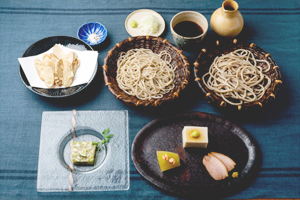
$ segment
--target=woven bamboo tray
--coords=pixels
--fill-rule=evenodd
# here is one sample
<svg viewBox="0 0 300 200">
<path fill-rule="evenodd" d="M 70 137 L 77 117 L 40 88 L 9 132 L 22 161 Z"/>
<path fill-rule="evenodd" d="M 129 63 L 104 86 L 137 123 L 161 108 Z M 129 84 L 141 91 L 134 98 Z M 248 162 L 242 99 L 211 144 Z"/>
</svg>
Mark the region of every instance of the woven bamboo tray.
<svg viewBox="0 0 300 200">
<path fill-rule="evenodd" d="M 167 40 L 159 37 L 145 36 L 140 36 L 136 37 L 130 37 L 118 43 L 108 52 L 106 57 L 104 60 L 103 70 L 104 78 L 105 83 L 110 92 L 118 99 L 130 106 L 158 106 L 165 102 L 170 101 L 178 97 L 180 93 L 186 86 L 188 84 L 190 72 L 189 68 L 189 64 L 187 60 L 182 51 L 177 47 Z M 161 99 L 141 100 L 136 97 L 127 94 L 119 88 L 116 78 L 117 66 L 117 61 L 119 57 L 121 52 L 126 52 L 131 49 L 135 49 L 136 48 L 140 48 L 151 49 L 154 53 L 158 53 L 164 50 L 168 52 L 172 57 L 171 64 L 177 66 L 175 73 L 175 78 L 174 82 L 175 86 L 172 91 L 164 95 Z"/>
<path fill-rule="evenodd" d="M 281 76 L 278 65 L 276 63 L 269 53 L 266 52 L 255 44 L 243 41 L 239 41 L 236 39 L 226 41 L 221 41 L 217 40 L 213 44 L 206 48 L 201 51 L 194 64 L 194 70 L 195 80 L 198 84 L 201 89 L 205 94 L 207 101 L 214 106 L 223 108 L 224 109 L 245 110 L 249 110 L 249 108 L 259 107 L 263 107 L 269 100 L 274 99 L 279 88 L 282 83 Z M 267 60 L 270 64 L 271 69 L 267 72 L 267 76 L 271 78 L 271 85 L 266 91 L 263 97 L 257 101 L 249 103 L 245 103 L 241 105 L 237 106 L 231 105 L 225 102 L 222 98 L 218 96 L 212 91 L 207 88 L 203 82 L 202 77 L 205 73 L 207 73 L 212 63 L 216 56 L 220 56 L 236 50 L 238 49 L 246 49 L 251 51 L 257 59 L 262 59 Z"/>
</svg>

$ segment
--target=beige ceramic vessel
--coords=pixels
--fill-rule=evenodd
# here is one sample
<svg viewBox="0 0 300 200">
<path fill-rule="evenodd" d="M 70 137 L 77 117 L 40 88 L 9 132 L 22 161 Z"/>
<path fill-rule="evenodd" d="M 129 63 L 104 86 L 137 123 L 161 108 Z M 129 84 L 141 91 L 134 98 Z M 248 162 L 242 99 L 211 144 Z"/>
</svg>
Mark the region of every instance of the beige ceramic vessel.
<svg viewBox="0 0 300 200">
<path fill-rule="evenodd" d="M 231 38 L 237 36 L 241 31 L 243 27 L 244 23 L 244 22 L 243 18 L 241 14 L 238 10 L 238 3 L 232 0 L 227 0 L 223 2 L 222 7 L 218 8 L 212 15 L 210 21 L 210 25 L 213 31 L 219 35 L 222 36 Z"/>
</svg>

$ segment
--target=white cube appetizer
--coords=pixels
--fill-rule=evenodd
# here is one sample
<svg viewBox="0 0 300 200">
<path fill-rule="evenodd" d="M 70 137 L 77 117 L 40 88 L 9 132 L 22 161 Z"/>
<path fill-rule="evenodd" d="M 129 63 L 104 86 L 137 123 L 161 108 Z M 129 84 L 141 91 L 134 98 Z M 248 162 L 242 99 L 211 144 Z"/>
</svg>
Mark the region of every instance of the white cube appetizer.
<svg viewBox="0 0 300 200">
<path fill-rule="evenodd" d="M 182 131 L 183 145 L 184 148 L 189 147 L 193 147 L 206 148 L 208 143 L 208 129 L 207 127 L 191 126 L 185 126 Z"/>
</svg>

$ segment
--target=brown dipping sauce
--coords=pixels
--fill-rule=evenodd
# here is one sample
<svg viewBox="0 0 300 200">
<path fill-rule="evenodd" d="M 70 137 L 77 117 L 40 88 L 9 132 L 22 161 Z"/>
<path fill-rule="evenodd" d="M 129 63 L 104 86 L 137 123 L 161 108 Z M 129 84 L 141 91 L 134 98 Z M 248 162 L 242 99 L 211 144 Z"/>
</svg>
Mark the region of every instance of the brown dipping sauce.
<svg viewBox="0 0 300 200">
<path fill-rule="evenodd" d="M 182 21 L 175 25 L 174 30 L 177 34 L 186 37 L 195 37 L 201 35 L 203 33 L 203 29 L 196 23 L 191 21 Z"/>
<path fill-rule="evenodd" d="M 230 11 L 234 11 L 235 9 L 234 8 L 230 6 L 226 6 L 225 8 L 224 6 L 224 9 Z"/>
</svg>

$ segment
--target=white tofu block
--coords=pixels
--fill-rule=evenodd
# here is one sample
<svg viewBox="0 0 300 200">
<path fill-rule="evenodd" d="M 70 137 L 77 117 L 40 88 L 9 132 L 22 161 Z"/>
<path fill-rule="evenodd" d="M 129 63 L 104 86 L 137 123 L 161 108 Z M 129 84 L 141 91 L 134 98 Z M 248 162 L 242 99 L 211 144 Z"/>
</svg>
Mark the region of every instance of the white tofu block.
<svg viewBox="0 0 300 200">
<path fill-rule="evenodd" d="M 185 126 L 182 131 L 183 146 L 184 148 L 189 147 L 195 147 L 202 148 L 206 148 L 208 143 L 208 129 L 207 127 L 191 126 Z M 199 137 L 192 137 L 191 134 L 195 131 L 199 132 Z"/>
</svg>

